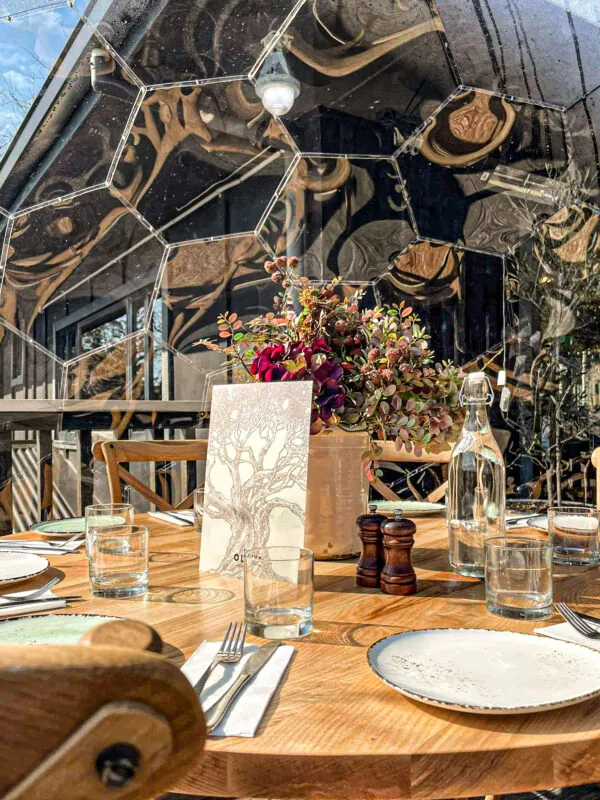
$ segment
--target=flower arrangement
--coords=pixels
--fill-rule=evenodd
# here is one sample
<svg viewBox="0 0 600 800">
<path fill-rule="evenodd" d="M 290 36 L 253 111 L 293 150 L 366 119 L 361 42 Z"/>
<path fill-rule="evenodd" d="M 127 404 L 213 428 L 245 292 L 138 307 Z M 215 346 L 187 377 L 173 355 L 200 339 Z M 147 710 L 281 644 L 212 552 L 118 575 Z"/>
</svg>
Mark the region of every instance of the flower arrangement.
<svg viewBox="0 0 600 800">
<path fill-rule="evenodd" d="M 210 349 L 223 351 L 227 356 L 227 362 L 245 373 L 249 379 L 265 382 L 293 380 L 312 380 L 314 385 L 313 432 L 334 424 L 350 430 L 368 431 L 373 439 L 395 439 L 397 445 L 418 456 L 425 450 L 432 452 L 447 450 L 457 435 L 462 419 L 458 398 L 460 370 L 450 362 L 435 363 L 429 337 L 412 308 L 404 304 L 360 310 L 359 305 L 364 293 L 359 291 L 349 298 L 342 298 L 335 292 L 338 280 L 319 287 L 299 275 L 298 258 L 281 256 L 265 263 L 265 269 L 283 290 L 275 297 L 274 311 L 256 318 L 244 325 L 235 313 L 219 316 L 219 336 L 225 346 L 204 339 L 197 343 Z"/>
</svg>

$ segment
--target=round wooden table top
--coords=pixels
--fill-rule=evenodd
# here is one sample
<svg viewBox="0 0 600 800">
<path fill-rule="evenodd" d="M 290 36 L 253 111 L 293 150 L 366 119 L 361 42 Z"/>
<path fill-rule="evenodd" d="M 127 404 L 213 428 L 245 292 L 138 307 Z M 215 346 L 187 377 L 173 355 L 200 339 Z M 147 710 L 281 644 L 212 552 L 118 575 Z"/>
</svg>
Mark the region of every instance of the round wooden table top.
<svg viewBox="0 0 600 800">
<path fill-rule="evenodd" d="M 377 640 L 395 632 L 438 627 L 490 628 L 530 632 L 541 624 L 509 621 L 486 613 L 483 582 L 458 576 L 449 571 L 444 520 L 439 518 L 418 519 L 413 561 L 418 575 L 418 595 L 397 598 L 355 586 L 355 561 L 316 562 L 314 630 L 308 637 L 291 642 L 297 650 L 288 672 L 273 698 L 256 737 L 211 739 L 195 770 L 174 791 L 208 796 L 271 798 L 456 798 L 582 784 L 600 780 L 600 698 L 552 712 L 514 716 L 480 716 L 437 709 L 405 698 L 374 676 L 367 663 L 367 647 Z M 151 624 L 166 643 L 165 654 L 180 665 L 205 639 L 221 640 L 229 621 L 243 618 L 243 582 L 198 572 L 199 535 L 190 527 L 177 527 L 140 514 L 136 520 L 151 527 L 150 588 L 145 596 L 124 600 L 90 598 L 86 562 L 83 553 L 51 557 L 52 569 L 65 578 L 54 590 L 58 594 L 84 594 L 87 599 L 60 613 L 96 613 L 127 617 Z M 565 600 L 600 616 L 600 585 L 597 568 L 556 567 L 555 600 Z M 31 589 L 47 580 L 48 572 L 22 587 Z"/>
</svg>

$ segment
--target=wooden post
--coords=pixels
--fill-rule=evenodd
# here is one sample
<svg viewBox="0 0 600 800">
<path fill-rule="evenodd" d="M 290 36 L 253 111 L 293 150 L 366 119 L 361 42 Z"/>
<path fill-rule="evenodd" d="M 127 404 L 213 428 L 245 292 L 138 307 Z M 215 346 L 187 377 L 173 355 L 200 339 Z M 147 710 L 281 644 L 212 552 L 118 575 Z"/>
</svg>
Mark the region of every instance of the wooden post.
<svg viewBox="0 0 600 800">
<path fill-rule="evenodd" d="M 13 529 L 12 521 L 13 517 L 12 502 L 12 434 L 10 430 L 6 431 L 0 430 L 0 536 L 12 533 Z"/>
<path fill-rule="evenodd" d="M 52 507 L 52 432 L 49 430 L 36 431 L 37 447 L 37 473 L 36 477 L 37 493 L 37 519 L 40 521 L 47 519 Z"/>
<path fill-rule="evenodd" d="M 92 436 L 90 430 L 82 430 L 78 432 L 79 442 L 79 468 L 80 470 L 78 491 L 77 495 L 78 499 L 78 515 L 84 515 L 85 506 L 93 504 L 93 471 L 92 448 Z"/>
</svg>

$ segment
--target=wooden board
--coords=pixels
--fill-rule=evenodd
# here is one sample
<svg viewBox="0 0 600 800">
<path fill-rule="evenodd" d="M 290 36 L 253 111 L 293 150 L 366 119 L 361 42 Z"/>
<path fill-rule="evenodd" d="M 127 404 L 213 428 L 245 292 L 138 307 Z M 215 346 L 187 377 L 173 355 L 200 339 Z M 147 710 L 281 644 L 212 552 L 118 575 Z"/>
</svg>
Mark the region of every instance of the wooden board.
<svg viewBox="0 0 600 800">
<path fill-rule="evenodd" d="M 541 623 L 521 623 L 494 617 L 485 611 L 483 583 L 449 573 L 444 522 L 438 519 L 415 520 L 417 528 L 414 562 L 419 581 L 418 595 L 398 598 L 355 586 L 355 562 L 317 562 L 315 578 L 315 630 L 308 638 L 295 642 L 297 652 L 285 681 L 275 696 L 256 738 L 211 740 L 199 765 L 176 789 L 184 793 L 223 797 L 316 798 L 406 798 L 421 800 L 481 796 L 600 781 L 600 699 L 559 711 L 516 717 L 478 717 L 427 707 L 407 699 L 379 681 L 367 666 L 366 648 L 379 638 L 395 632 L 433 627 L 473 627 L 530 632 Z M 243 589 L 240 581 L 198 573 L 199 535 L 140 514 L 137 520 L 151 527 L 150 590 L 145 596 L 124 600 L 91 599 L 78 604 L 74 611 L 130 617 L 153 625 L 166 643 L 166 654 L 179 664 L 205 639 L 220 640 L 228 622 L 243 617 Z M 556 567 L 555 599 L 573 602 L 576 607 L 600 615 L 597 568 Z M 82 554 L 53 557 L 52 564 L 66 579 L 53 590 L 58 594 L 88 594 L 87 564 Z M 40 585 L 40 577 L 29 585 Z"/>
</svg>

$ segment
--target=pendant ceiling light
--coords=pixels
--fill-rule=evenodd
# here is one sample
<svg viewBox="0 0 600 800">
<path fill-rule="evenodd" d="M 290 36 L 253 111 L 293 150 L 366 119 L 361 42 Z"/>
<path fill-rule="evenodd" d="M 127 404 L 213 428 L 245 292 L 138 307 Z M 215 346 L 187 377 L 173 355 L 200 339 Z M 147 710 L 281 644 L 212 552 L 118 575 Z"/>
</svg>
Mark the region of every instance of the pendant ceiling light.
<svg viewBox="0 0 600 800">
<path fill-rule="evenodd" d="M 266 59 L 257 79 L 255 86 L 256 93 L 261 100 L 265 109 L 274 116 L 278 117 L 290 111 L 300 92 L 300 82 L 291 74 L 282 49 L 279 45 Z"/>
</svg>

